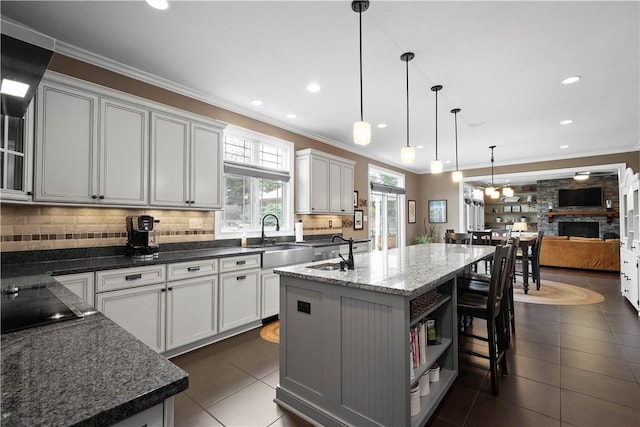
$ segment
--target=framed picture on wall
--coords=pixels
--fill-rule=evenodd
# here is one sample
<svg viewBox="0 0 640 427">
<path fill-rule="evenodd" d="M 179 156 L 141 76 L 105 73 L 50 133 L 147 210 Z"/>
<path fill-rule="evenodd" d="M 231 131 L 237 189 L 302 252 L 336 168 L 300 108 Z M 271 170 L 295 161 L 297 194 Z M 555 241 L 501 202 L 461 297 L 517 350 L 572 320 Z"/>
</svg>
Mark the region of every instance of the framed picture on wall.
<svg viewBox="0 0 640 427">
<path fill-rule="evenodd" d="M 503 207 L 503 212 L 507 213 L 511 213 L 512 211 L 512 207 L 509 205 Z"/>
<path fill-rule="evenodd" d="M 414 200 L 408 200 L 408 223 L 416 223 L 416 201 Z"/>
<path fill-rule="evenodd" d="M 354 191 L 353 194 L 353 207 L 357 207 L 358 205 L 358 191 Z"/>
<path fill-rule="evenodd" d="M 521 208 L 520 205 L 513 205 L 512 208 L 512 212 L 518 213 L 521 212 Z"/>
<path fill-rule="evenodd" d="M 428 217 L 430 223 L 447 223 L 447 200 L 428 200 Z"/>
<path fill-rule="evenodd" d="M 354 230 L 363 230 L 364 226 L 363 225 L 363 210 L 354 210 Z"/>
</svg>

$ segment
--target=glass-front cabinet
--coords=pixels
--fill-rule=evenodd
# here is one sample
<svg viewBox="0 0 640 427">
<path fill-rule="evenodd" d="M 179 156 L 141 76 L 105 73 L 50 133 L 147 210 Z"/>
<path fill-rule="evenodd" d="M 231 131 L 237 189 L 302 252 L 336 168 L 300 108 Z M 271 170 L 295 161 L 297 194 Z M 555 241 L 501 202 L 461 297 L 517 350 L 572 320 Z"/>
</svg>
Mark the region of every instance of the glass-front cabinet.
<svg viewBox="0 0 640 427">
<path fill-rule="evenodd" d="M 24 117 L 14 117 L 2 114 L 0 130 L 0 189 L 2 200 L 30 201 L 32 196 L 32 182 L 31 149 L 33 142 L 33 103 L 31 103 Z"/>
</svg>

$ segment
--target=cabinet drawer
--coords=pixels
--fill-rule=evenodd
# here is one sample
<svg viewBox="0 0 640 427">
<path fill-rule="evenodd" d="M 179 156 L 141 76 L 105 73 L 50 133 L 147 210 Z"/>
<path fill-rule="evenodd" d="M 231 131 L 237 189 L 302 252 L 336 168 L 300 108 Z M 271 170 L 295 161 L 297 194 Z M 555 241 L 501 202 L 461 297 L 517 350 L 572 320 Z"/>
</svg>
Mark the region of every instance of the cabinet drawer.
<svg viewBox="0 0 640 427">
<path fill-rule="evenodd" d="M 259 268 L 261 265 L 261 258 L 259 253 L 254 255 L 249 255 L 233 257 L 223 258 L 220 259 L 220 273 L 242 270 L 254 268 Z"/>
<path fill-rule="evenodd" d="M 162 283 L 167 279 L 165 274 L 166 266 L 163 264 L 149 266 L 110 270 L 98 271 L 96 274 L 96 292 L 103 292 L 126 288 Z"/>
<path fill-rule="evenodd" d="M 194 277 L 199 277 L 218 273 L 218 259 L 210 259 L 206 260 L 202 260 L 168 264 L 167 267 L 167 281 L 179 280 Z"/>
</svg>

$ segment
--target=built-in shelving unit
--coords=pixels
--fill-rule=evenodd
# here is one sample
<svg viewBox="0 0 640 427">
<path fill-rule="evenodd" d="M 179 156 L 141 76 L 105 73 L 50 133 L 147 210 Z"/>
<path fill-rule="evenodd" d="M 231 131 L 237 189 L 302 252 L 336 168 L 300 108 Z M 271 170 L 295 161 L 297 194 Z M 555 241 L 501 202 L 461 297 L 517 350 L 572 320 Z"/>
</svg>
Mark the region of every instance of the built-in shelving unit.
<svg viewBox="0 0 640 427">
<path fill-rule="evenodd" d="M 620 183 L 621 247 L 620 246 L 621 274 L 621 294 L 629 300 L 640 316 L 640 173 L 634 173 L 629 167 Z"/>
<path fill-rule="evenodd" d="M 502 196 L 495 200 L 485 196 L 485 227 L 494 229 L 505 228 L 511 228 L 514 222 L 526 222 L 529 231 L 537 231 L 537 187 L 533 185 L 525 186 L 514 186 L 514 197 L 506 197 Z"/>
</svg>

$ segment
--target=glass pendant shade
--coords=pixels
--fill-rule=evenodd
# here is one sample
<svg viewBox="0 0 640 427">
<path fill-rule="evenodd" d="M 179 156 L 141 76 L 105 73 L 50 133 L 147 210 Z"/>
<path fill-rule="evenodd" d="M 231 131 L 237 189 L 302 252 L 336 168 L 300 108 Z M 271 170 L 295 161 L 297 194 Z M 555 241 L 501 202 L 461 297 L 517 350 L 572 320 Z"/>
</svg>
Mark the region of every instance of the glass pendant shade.
<svg viewBox="0 0 640 427">
<path fill-rule="evenodd" d="M 494 199 L 499 199 L 500 195 L 500 192 L 496 190 L 491 194 L 491 198 Z"/>
<path fill-rule="evenodd" d="M 353 128 L 353 139 L 355 144 L 360 145 L 369 145 L 371 138 L 371 128 L 370 123 L 363 121 L 359 121 L 354 123 Z"/>
<path fill-rule="evenodd" d="M 514 195 L 514 191 L 513 189 L 509 187 L 504 187 L 506 188 L 503 188 L 502 192 L 505 197 L 513 197 Z"/>
<path fill-rule="evenodd" d="M 490 196 L 495 192 L 494 188 L 490 186 L 485 188 L 485 195 Z"/>
<path fill-rule="evenodd" d="M 463 177 L 463 175 L 461 171 L 457 170 L 452 173 L 452 181 L 455 183 L 461 182 Z"/>
<path fill-rule="evenodd" d="M 404 163 L 413 163 L 415 162 L 416 154 L 415 148 L 411 146 L 403 146 L 401 150 L 401 162 Z"/>
<path fill-rule="evenodd" d="M 443 165 L 442 161 L 438 160 L 434 160 L 430 162 L 431 173 L 436 174 L 442 173 L 443 171 Z"/>
</svg>

